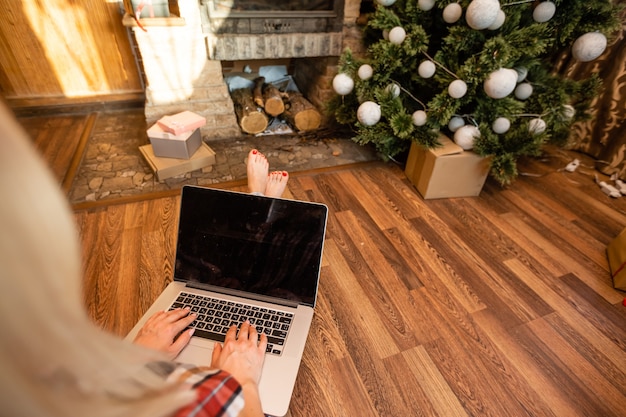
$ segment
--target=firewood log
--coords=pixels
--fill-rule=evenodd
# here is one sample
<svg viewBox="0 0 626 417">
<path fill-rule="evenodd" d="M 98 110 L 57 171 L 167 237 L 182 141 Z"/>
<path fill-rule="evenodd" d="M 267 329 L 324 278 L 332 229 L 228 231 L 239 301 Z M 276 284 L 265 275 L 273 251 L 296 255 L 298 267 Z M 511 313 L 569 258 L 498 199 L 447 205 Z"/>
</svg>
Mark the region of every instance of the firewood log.
<svg viewBox="0 0 626 417">
<path fill-rule="evenodd" d="M 247 88 L 243 88 L 232 91 L 231 95 L 239 122 L 241 128 L 245 133 L 256 134 L 262 132 L 267 128 L 268 122 L 268 118 L 260 108 L 254 102 L 251 89 Z"/>
<path fill-rule="evenodd" d="M 254 80 L 253 95 L 253 99 L 256 104 L 260 107 L 262 108 L 266 105 L 264 105 L 263 92 L 262 93 L 263 86 L 265 82 L 265 77 L 258 77 Z"/>
<path fill-rule="evenodd" d="M 320 126 L 321 120 L 321 115 L 317 109 L 306 99 L 300 93 L 294 92 L 289 92 L 288 95 L 289 96 L 288 101 L 284 115 L 287 120 L 296 130 L 301 131 L 315 130 Z"/>
<path fill-rule="evenodd" d="M 277 116 L 281 114 L 285 111 L 285 106 L 280 92 L 277 88 L 269 84 L 264 86 L 263 92 L 264 108 L 266 113 L 271 116 Z"/>
</svg>

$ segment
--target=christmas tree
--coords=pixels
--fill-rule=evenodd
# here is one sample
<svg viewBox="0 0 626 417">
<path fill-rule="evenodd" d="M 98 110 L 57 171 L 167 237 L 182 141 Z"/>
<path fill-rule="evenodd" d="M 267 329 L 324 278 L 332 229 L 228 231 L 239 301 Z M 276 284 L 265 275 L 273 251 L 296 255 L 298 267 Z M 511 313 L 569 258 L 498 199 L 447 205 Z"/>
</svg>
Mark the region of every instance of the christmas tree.
<svg viewBox="0 0 626 417">
<path fill-rule="evenodd" d="M 492 175 L 502 184 L 509 184 L 517 175 L 517 161 L 520 156 L 540 154 L 543 144 L 567 145 L 571 124 L 586 117 L 585 112 L 599 85 L 597 77 L 575 81 L 553 73 L 554 60 L 569 50 L 577 61 L 592 61 L 605 50 L 608 37 L 621 27 L 616 6 L 607 0 L 500 1 L 494 0 L 376 0 L 375 11 L 370 15 L 364 37 L 368 47 L 366 57 L 356 57 L 347 49 L 340 58 L 339 73 L 333 80 L 333 87 L 338 94 L 328 105 L 339 123 L 355 126 L 354 140 L 361 144 L 373 144 L 384 157 L 393 158 L 407 151 L 412 141 L 427 147 L 437 147 L 439 131 L 454 139 L 460 146 L 490 158 Z"/>
</svg>

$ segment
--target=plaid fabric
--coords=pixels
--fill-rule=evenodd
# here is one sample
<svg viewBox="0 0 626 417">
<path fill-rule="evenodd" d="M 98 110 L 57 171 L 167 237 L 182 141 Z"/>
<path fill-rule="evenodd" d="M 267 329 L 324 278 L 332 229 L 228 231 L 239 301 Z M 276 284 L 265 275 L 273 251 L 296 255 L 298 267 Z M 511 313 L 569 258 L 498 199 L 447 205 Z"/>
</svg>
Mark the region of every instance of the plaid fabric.
<svg viewBox="0 0 626 417">
<path fill-rule="evenodd" d="M 223 416 L 234 417 L 238 415 L 244 406 L 244 401 L 239 383 L 228 373 L 223 371 L 189 365 L 180 364 L 169 376 L 167 379 L 190 384 L 197 393 L 196 401 L 195 401 L 181 409 L 175 414 L 175 417 L 204 417 Z"/>
</svg>

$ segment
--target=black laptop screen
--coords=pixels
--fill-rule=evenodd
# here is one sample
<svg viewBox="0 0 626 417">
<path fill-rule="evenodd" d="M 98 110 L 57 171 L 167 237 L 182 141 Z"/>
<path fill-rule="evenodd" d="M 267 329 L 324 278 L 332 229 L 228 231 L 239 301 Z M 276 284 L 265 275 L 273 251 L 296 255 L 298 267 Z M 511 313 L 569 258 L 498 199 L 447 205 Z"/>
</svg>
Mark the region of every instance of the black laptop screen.
<svg viewBox="0 0 626 417">
<path fill-rule="evenodd" d="M 322 204 L 271 198 L 221 190 L 187 186 L 183 188 L 179 225 L 175 271 L 175 280 L 198 284 L 202 287 L 210 286 L 256 294 L 265 297 L 277 298 L 313 306 L 315 302 L 327 215 L 327 208 Z"/>
</svg>

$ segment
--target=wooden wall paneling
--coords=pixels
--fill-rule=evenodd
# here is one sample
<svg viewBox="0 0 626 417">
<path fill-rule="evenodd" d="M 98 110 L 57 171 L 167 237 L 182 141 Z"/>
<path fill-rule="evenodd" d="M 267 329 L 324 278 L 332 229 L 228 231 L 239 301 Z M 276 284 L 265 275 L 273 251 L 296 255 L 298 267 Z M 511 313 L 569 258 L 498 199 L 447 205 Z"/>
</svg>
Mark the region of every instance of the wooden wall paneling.
<svg viewBox="0 0 626 417">
<path fill-rule="evenodd" d="M 0 7 L 6 17 L 0 27 L 1 48 L 0 53 L 1 90 L 6 99 L 47 98 L 97 96 L 118 93 L 133 93 L 142 91 L 141 83 L 126 31 L 123 25 L 118 3 L 99 0 L 84 0 L 79 2 L 70 0 L 24 1 L 0 0 Z"/>
<path fill-rule="evenodd" d="M 56 92 L 62 90 L 56 78 L 49 76 L 53 71 L 42 44 L 33 33 L 30 22 L 23 9 L 26 2 L 17 2 L 9 0 L 0 0 L 0 7 L 3 11 L 5 17 L 0 28 L 0 32 L 2 37 L 0 66 L 3 77 L 8 83 L 1 87 L 5 98 L 20 96 L 29 97 L 35 95 L 43 96 L 50 95 L 50 91 Z"/>
</svg>

